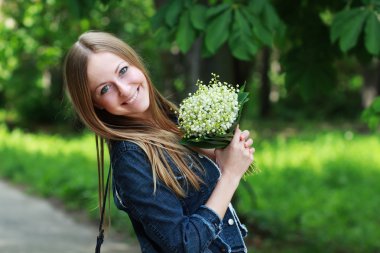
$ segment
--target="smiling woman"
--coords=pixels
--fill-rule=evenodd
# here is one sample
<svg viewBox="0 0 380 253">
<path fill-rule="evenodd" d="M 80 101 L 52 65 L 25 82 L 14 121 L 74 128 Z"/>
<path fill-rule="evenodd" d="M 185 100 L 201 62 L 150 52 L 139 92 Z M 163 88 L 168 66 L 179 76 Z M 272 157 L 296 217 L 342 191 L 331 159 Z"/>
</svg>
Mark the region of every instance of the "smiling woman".
<svg viewBox="0 0 380 253">
<path fill-rule="evenodd" d="M 247 234 L 245 226 L 241 224 L 235 211 L 230 202 L 239 184 L 240 180 L 254 159 L 249 132 L 236 128 L 232 141 L 226 148 L 214 150 L 191 149 L 178 143 L 183 136 L 177 125 L 176 106 L 162 96 L 153 85 L 139 56 L 127 44 L 110 34 L 101 32 L 87 32 L 80 36 L 67 54 L 64 73 L 68 94 L 75 109 L 84 123 L 99 137 L 107 143 L 111 159 L 113 182 L 113 193 L 116 207 L 128 213 L 140 243 L 142 252 L 248 252 L 243 239 Z M 99 176 L 102 180 L 104 158 L 101 151 L 98 160 Z M 101 204 L 103 191 L 99 191 Z M 103 150 L 103 141 L 98 149 Z M 98 186 L 102 189 L 102 183 Z"/>
<path fill-rule="evenodd" d="M 147 119 L 151 117 L 148 110 L 149 104 L 149 97 L 148 82 L 144 74 L 136 67 L 132 65 L 118 56 L 108 52 L 92 53 L 88 59 L 87 75 L 93 101 L 94 101 L 94 105 L 115 115 L 122 115 L 134 117 L 138 117 Z"/>
</svg>

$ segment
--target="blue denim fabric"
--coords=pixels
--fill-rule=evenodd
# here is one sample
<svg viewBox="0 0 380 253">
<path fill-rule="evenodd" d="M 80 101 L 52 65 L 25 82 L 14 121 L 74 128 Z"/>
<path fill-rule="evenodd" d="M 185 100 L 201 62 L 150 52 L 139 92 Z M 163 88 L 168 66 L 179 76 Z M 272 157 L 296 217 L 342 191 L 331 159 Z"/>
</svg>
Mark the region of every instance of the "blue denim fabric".
<svg viewBox="0 0 380 253">
<path fill-rule="evenodd" d="M 137 145 L 128 141 L 112 141 L 110 150 L 113 169 L 113 191 L 115 204 L 118 208 L 127 212 L 132 223 L 143 253 L 156 253 L 160 252 L 177 253 L 224 252 L 247 252 L 243 239 L 248 234 L 245 226 L 241 224 L 231 204 L 228 209 L 222 221 L 215 212 L 204 205 L 211 194 L 220 176 L 220 170 L 213 161 L 206 157 L 194 153 L 188 160 L 188 164 L 191 168 L 196 158 L 203 166 L 206 173 L 197 172 L 205 181 L 199 192 L 189 187 L 186 198 L 179 198 L 167 187 L 158 180 L 156 190 L 154 194 L 153 177 L 150 162 L 142 149 Z M 183 180 L 169 157 L 167 157 L 172 170 L 176 174 L 179 181 Z"/>
</svg>

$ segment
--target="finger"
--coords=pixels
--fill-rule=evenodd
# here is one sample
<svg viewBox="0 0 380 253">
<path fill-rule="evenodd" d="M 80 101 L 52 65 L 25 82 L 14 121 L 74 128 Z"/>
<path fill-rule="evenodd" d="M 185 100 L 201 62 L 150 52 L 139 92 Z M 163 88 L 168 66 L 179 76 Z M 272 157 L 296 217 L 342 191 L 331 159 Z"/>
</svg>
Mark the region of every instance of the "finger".
<svg viewBox="0 0 380 253">
<path fill-rule="evenodd" d="M 241 135 L 241 131 L 239 127 L 239 125 L 236 126 L 238 127 L 236 127 L 234 135 L 231 141 L 231 142 L 238 141 L 239 141 L 240 135 Z"/>
<path fill-rule="evenodd" d="M 249 131 L 248 130 L 244 130 L 244 132 L 243 130 L 240 136 L 240 141 L 242 141 L 248 138 L 249 134 Z"/>
<path fill-rule="evenodd" d="M 255 153 L 255 147 L 254 149 L 253 147 L 249 149 L 250 153 L 253 154 Z"/>
<path fill-rule="evenodd" d="M 252 139 L 248 139 L 245 143 L 244 145 L 246 149 L 247 148 L 249 147 L 253 144 L 253 140 Z"/>
</svg>

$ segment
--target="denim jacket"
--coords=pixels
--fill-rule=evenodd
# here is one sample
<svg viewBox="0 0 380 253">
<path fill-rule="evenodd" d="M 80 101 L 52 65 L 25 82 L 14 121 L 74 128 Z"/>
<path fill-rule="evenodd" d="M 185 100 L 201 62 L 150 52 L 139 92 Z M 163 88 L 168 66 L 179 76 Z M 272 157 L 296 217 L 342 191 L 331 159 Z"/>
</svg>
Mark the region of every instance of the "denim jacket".
<svg viewBox="0 0 380 253">
<path fill-rule="evenodd" d="M 231 252 L 247 252 L 243 239 L 247 234 L 247 229 L 240 222 L 234 209 L 230 203 L 222 221 L 215 212 L 204 205 L 210 196 L 221 174 L 217 165 L 209 158 L 196 153 L 189 157 L 188 166 L 193 166 L 195 157 L 205 169 L 205 173 L 196 172 L 204 181 L 199 192 L 189 186 L 186 198 L 179 198 L 166 186 L 158 180 L 155 194 L 151 165 L 146 154 L 137 144 L 127 141 L 112 141 L 110 150 L 113 169 L 113 194 L 115 203 L 118 209 L 123 210 L 128 213 L 138 239 L 143 253 L 157 253 L 161 252 L 170 253 Z M 178 170 L 168 157 L 168 161 L 175 175 Z M 179 175 L 178 180 L 184 180 Z"/>
</svg>

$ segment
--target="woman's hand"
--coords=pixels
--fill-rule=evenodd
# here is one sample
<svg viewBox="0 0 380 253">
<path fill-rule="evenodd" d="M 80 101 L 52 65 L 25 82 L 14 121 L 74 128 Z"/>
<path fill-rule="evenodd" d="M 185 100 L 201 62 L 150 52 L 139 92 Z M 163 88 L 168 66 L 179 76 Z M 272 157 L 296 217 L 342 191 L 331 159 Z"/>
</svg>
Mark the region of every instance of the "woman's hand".
<svg viewBox="0 0 380 253">
<path fill-rule="evenodd" d="M 241 178 L 247 170 L 254 159 L 254 155 L 255 149 L 251 146 L 253 142 L 249 137 L 249 130 L 241 131 L 237 125 L 233 138 L 228 146 L 223 149 L 216 149 L 215 151 L 216 161 L 220 168 L 222 173 L 220 180 L 217 183 L 210 197 L 206 203 L 206 206 L 215 211 L 221 219 L 223 218 L 230 202 L 239 184 Z"/>
<path fill-rule="evenodd" d="M 230 143 L 226 148 L 222 149 L 216 149 L 215 151 L 216 161 L 222 171 L 222 175 L 240 180 L 240 179 L 248 169 L 249 165 L 253 162 L 255 149 L 251 147 L 253 140 L 249 136 L 249 130 L 241 131 L 237 125 L 233 138 Z"/>
</svg>

